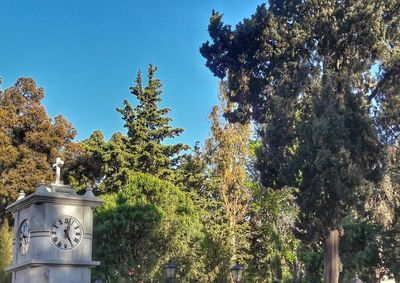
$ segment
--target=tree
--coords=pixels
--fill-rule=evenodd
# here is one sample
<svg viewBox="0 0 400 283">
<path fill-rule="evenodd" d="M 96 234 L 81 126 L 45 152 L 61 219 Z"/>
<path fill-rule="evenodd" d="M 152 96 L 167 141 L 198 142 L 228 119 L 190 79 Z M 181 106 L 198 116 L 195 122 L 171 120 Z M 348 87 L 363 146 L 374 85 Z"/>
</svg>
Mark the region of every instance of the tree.
<svg viewBox="0 0 400 283">
<path fill-rule="evenodd" d="M 142 87 L 142 76 L 139 70 L 135 86 L 130 87 L 131 94 L 137 99 L 138 104 L 134 107 L 127 99 L 123 103 L 123 107 L 116 110 L 121 113 L 124 124 L 128 134 L 114 133 L 109 141 L 105 141 L 103 134 L 99 131 L 95 131 L 89 139 L 71 145 L 66 151 L 72 161 L 67 164 L 68 170 L 67 179 L 77 187 L 92 186 L 104 193 L 115 192 L 127 183 L 127 175 L 131 170 L 150 174 L 167 180 L 181 182 L 179 175 L 182 171 L 176 172 L 183 157 L 180 153 L 190 147 L 181 143 L 173 144 L 164 144 L 165 140 L 175 138 L 184 130 L 180 128 L 173 128 L 168 124 L 173 120 L 166 116 L 171 110 L 167 108 L 159 108 L 162 83 L 154 77 L 157 68 L 150 65 L 148 71 L 148 83 L 147 87 Z"/>
<path fill-rule="evenodd" d="M 339 93 L 340 86 L 334 85 L 329 81 L 322 82 L 323 88 L 320 95 L 316 95 L 313 104 L 313 114 L 310 120 L 302 117 L 303 123 L 300 127 L 299 146 L 295 168 L 300 171 L 302 175 L 299 184 L 300 226 L 306 235 L 321 235 L 325 239 L 324 256 L 324 282 L 337 282 L 341 265 L 339 258 L 339 239 L 342 222 L 345 216 L 349 214 L 351 210 L 357 208 L 358 203 L 370 195 L 367 184 L 378 181 L 383 160 L 376 134 L 373 130 L 371 120 L 366 110 L 363 106 L 362 98 L 357 94 L 352 93 L 350 85 L 346 85 L 342 75 L 341 81 L 344 91 Z M 315 224 L 307 226 L 306 222 Z M 327 75 L 326 80 L 330 80 Z"/>
<path fill-rule="evenodd" d="M 3 283 L 11 282 L 11 274 L 4 271 L 5 268 L 11 265 L 12 261 L 12 255 L 13 233 L 13 229 L 10 228 L 7 220 L 6 220 L 1 224 L 0 229 L 0 282 L 5 282 Z"/>
<path fill-rule="evenodd" d="M 397 119 L 399 114 L 393 109 L 397 100 L 399 61 L 398 1 L 277 1 L 271 0 L 268 8 L 264 5 L 259 6 L 255 14 L 237 25 L 235 29 L 223 24 L 221 15 L 214 11 L 210 21 L 209 32 L 213 42 L 206 42 L 200 49 L 211 71 L 220 78 L 227 77 L 230 91 L 228 97 L 231 102 L 236 102 L 238 106 L 226 114 L 232 121 L 244 121 L 253 118 L 259 125 L 263 146 L 258 155 L 258 167 L 263 185 L 278 189 L 288 185 L 300 188 L 297 198 L 301 216 L 298 228 L 304 240 L 315 241 L 325 239 L 324 282 L 338 282 L 340 267 L 338 252 L 339 231 L 342 219 L 353 209 L 357 209 L 370 193 L 366 184 L 378 181 L 384 164 L 382 151 L 383 145 L 392 142 L 398 135 Z M 306 222 L 315 224 L 307 227 Z"/>
<path fill-rule="evenodd" d="M 68 144 L 65 149 L 66 167 L 64 170 L 64 177 L 69 184 L 75 189 L 80 190 L 89 187 L 97 189 L 100 185 L 104 176 L 104 170 L 103 166 L 104 162 L 104 157 L 107 146 L 107 144 L 101 131 L 98 130 L 93 132 L 89 138 L 82 141 Z"/>
<path fill-rule="evenodd" d="M 291 282 L 293 283 L 302 282 L 301 267 L 300 263 L 297 257 L 297 251 L 299 247 L 299 241 L 296 239 L 292 230 L 298 214 L 298 209 L 295 203 L 293 192 L 293 188 L 285 188 L 281 190 L 273 190 L 269 188 L 264 188 L 255 183 L 254 184 L 250 217 L 251 229 L 250 261 L 248 273 L 248 277 L 252 278 L 251 282 Z M 306 282 L 318 282 L 315 280 L 309 280 Z"/>
<path fill-rule="evenodd" d="M 158 105 L 161 100 L 160 96 L 162 84 L 159 80 L 155 78 L 156 67 L 150 65 L 148 71 L 148 86 L 142 87 L 142 80 L 141 71 L 137 74 L 136 85 L 130 88 L 131 94 L 135 96 L 138 102 L 137 106 L 133 107 L 127 99 L 123 102 L 124 107 L 116 109 L 120 112 L 125 123 L 124 126 L 127 130 L 127 150 L 124 159 L 129 168 L 163 178 L 169 178 L 172 174 L 178 163 L 180 158 L 179 153 L 183 150 L 189 149 L 187 145 L 180 143 L 169 145 L 163 143 L 164 139 L 169 139 L 177 137 L 184 130 L 180 128 L 174 128 L 169 125 L 172 119 L 165 116 L 171 111 L 167 108 L 163 108 L 159 109 Z"/>
<path fill-rule="evenodd" d="M 106 278 L 106 282 L 160 282 L 165 276 L 163 267 L 170 259 L 178 265 L 177 274 L 180 282 L 197 282 L 201 279 L 201 275 L 206 273 L 200 250 L 203 245 L 203 229 L 200 219 L 200 211 L 195 207 L 188 194 L 171 184 L 148 174 L 134 172 L 130 171 L 128 175 L 127 183 L 116 193 L 102 196 L 105 201 L 104 205 L 95 211 L 94 252 L 95 257 L 102 261 L 102 265 L 94 272 L 98 275 L 103 274 Z"/>
<path fill-rule="evenodd" d="M 202 151 L 199 145 L 199 142 L 196 142 L 193 148 L 191 153 L 187 153 L 183 155 L 178 166 L 178 169 L 175 175 L 176 175 L 173 182 L 180 187 L 185 191 L 194 193 L 194 195 L 200 196 L 204 196 L 206 183 L 207 179 L 206 173 L 205 152 Z"/>
<path fill-rule="evenodd" d="M 221 83 L 219 96 L 220 100 L 220 107 L 214 106 L 209 118 L 211 122 L 211 137 L 206 140 L 206 164 L 208 164 L 210 180 L 209 189 L 213 199 L 221 203 L 221 208 L 222 212 L 220 221 L 227 224 L 226 234 L 227 244 L 231 249 L 231 262 L 240 261 L 244 261 L 247 257 L 249 243 L 248 242 L 249 224 L 246 218 L 249 213 L 249 204 L 251 196 L 246 169 L 246 165 L 249 160 L 250 124 L 232 124 L 221 120 L 222 112 L 228 110 L 232 105 L 226 101 L 226 91 L 224 83 Z"/>
<path fill-rule="evenodd" d="M 383 236 L 382 226 L 360 219 L 355 219 L 355 217 L 347 217 L 343 222 L 344 235 L 340 245 L 340 252 L 342 256 L 343 266 L 343 271 L 341 275 L 341 281 L 350 281 L 357 273 L 363 282 L 375 282 L 383 279 L 383 275 L 390 275 L 387 268 L 384 267 L 385 263 L 383 262 L 380 250 L 382 249 L 382 234 Z"/>
<path fill-rule="evenodd" d="M 400 280 L 400 249 L 398 248 L 400 245 L 400 194 L 400 151 L 397 145 L 388 147 L 387 161 L 387 171 L 378 189 L 374 189 L 372 196 L 368 201 L 366 207 L 367 213 L 366 217 L 372 225 L 380 227 L 380 232 L 377 236 L 380 240 L 378 244 L 380 255 L 381 264 L 377 267 L 378 275 L 393 275 L 396 282 Z"/>
<path fill-rule="evenodd" d="M 303 282 L 304 267 L 299 257 L 300 241 L 294 237 L 293 228 L 298 215 L 298 207 L 296 204 L 294 196 L 295 188 L 286 187 L 279 190 L 263 187 L 259 181 L 259 173 L 255 167 L 257 159 L 256 152 L 260 150 L 262 143 L 257 139 L 250 141 L 250 152 L 249 161 L 247 165 L 247 173 L 249 177 L 251 190 L 252 194 L 251 199 L 250 213 L 248 217 L 251 229 L 250 242 L 250 258 L 248 262 L 247 277 L 250 282 L 293 282 L 291 283 Z M 310 278 L 309 274 L 306 274 L 306 282 L 318 282 L 314 278 Z M 311 265 L 316 268 L 315 261 Z"/>
<path fill-rule="evenodd" d="M 59 115 L 55 117 L 53 122 L 46 112 L 40 101 L 44 98 L 44 90 L 37 87 L 33 79 L 29 78 L 19 78 L 12 87 L 7 88 L 4 92 L 0 92 L 0 173 L 1 219 L 3 216 L 6 205 L 15 200 L 20 190 L 30 193 L 37 187 L 41 180 L 48 182 L 52 181 L 52 169 L 51 165 L 57 155 L 61 154 L 61 149 L 65 146 L 74 138 L 76 134 L 75 130 L 72 126 L 63 116 Z"/>
</svg>

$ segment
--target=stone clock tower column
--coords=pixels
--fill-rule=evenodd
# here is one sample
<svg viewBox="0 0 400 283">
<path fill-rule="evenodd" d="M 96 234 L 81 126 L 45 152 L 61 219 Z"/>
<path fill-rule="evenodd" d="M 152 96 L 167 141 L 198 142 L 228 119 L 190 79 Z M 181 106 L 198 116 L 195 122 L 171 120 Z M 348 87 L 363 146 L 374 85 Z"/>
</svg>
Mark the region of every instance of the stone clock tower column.
<svg viewBox="0 0 400 283">
<path fill-rule="evenodd" d="M 100 264 L 100 261 L 92 261 L 93 212 L 94 208 L 102 204 L 102 200 L 94 196 L 91 189 L 86 189 L 85 195 L 77 195 L 73 189 L 60 181 L 60 168 L 63 163 L 58 157 L 56 163 L 56 181 L 49 188 L 42 182 L 35 192 L 27 197 L 22 191 L 18 200 L 7 207 L 7 211 L 12 212 L 14 219 L 13 264 L 5 270 L 12 273 L 12 283 L 90 283 L 92 268 Z"/>
</svg>

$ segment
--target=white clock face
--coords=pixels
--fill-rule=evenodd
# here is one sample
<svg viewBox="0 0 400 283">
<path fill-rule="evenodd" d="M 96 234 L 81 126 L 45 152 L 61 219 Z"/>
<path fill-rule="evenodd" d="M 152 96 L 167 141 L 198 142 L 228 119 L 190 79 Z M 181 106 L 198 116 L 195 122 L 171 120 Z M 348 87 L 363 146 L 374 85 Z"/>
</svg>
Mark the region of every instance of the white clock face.
<svg viewBox="0 0 400 283">
<path fill-rule="evenodd" d="M 31 236 L 31 229 L 29 220 L 25 219 L 21 224 L 19 230 L 18 235 L 19 233 L 19 251 L 21 255 L 26 255 L 29 249 L 29 245 Z"/>
<path fill-rule="evenodd" d="M 70 216 L 61 216 L 54 221 L 50 230 L 51 241 L 56 248 L 63 250 L 71 250 L 79 245 L 83 237 L 83 230 L 82 226 L 79 221 L 75 218 Z"/>
</svg>

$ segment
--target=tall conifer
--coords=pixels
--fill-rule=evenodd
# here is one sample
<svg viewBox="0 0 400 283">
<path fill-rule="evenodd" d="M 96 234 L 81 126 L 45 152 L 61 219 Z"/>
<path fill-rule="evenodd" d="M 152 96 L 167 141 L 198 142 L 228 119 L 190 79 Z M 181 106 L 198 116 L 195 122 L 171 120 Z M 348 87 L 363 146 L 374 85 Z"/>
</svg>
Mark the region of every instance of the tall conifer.
<svg viewBox="0 0 400 283">
<path fill-rule="evenodd" d="M 240 23 L 233 29 L 228 25 L 223 24 L 221 15 L 214 12 L 210 20 L 209 32 L 213 42 L 205 42 L 200 51 L 207 60 L 207 65 L 214 74 L 221 78 L 227 77 L 230 89 L 229 100 L 238 103 L 238 107 L 227 113 L 231 119 L 242 121 L 252 118 L 258 123 L 264 147 L 258 152 L 258 166 L 263 184 L 278 190 L 288 185 L 300 188 L 297 198 L 302 214 L 299 232 L 314 242 L 325 241 L 325 271 L 324 282 L 338 282 L 340 267 L 337 251 L 340 223 L 344 215 L 354 209 L 360 208 L 370 193 L 365 184 L 378 181 L 384 166 L 383 145 L 395 141 L 399 134 L 397 110 L 399 82 L 399 33 L 398 1 L 340 1 L 336 0 L 320 1 L 292 1 L 270 0 L 268 8 L 264 5 L 259 6 L 254 15 Z"/>
<path fill-rule="evenodd" d="M 125 123 L 124 126 L 127 130 L 127 139 L 126 160 L 129 167 L 134 170 L 152 174 L 158 177 L 169 178 L 172 174 L 179 162 L 180 154 L 182 150 L 188 149 L 188 146 L 181 143 L 173 144 L 165 144 L 166 139 L 172 139 L 178 136 L 183 132 L 183 128 L 173 128 L 170 124 L 172 119 L 166 116 L 171 110 L 168 108 L 158 108 L 161 101 L 162 83 L 155 77 L 156 67 L 150 65 L 148 69 L 148 82 L 146 87 L 142 86 L 142 76 L 139 70 L 136 81 L 136 85 L 130 88 L 132 94 L 137 99 L 138 105 L 134 106 L 127 100 L 124 101 L 123 108 L 117 108 L 118 112 L 120 112 Z"/>
</svg>

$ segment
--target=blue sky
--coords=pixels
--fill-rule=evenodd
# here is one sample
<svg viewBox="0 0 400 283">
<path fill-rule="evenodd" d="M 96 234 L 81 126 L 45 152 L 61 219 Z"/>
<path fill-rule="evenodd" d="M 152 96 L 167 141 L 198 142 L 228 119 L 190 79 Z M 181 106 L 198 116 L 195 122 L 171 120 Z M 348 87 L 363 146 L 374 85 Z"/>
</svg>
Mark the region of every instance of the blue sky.
<svg viewBox="0 0 400 283">
<path fill-rule="evenodd" d="M 192 146 L 197 139 L 202 143 L 209 133 L 209 125 L 207 118 L 213 105 L 217 103 L 217 80 L 205 66 L 205 60 L 199 53 L 199 46 L 208 39 L 207 27 L 212 8 L 223 13 L 225 22 L 233 25 L 252 14 L 263 1 L 251 0 L 185 0 L 166 1 L 160 0 L 137 1 L 119 0 L 71 0 L 67 1 L 55 0 L 34 1 L 26 0 L 0 0 L 0 75 L 3 79 L 2 90 L 12 85 L 19 76 L 32 77 L 46 91 L 43 103 L 51 117 L 61 113 L 74 125 L 78 132 L 78 139 L 87 138 L 94 130 L 100 129 L 108 139 L 116 131 L 124 131 L 122 118 L 115 108 L 121 106 L 123 100 L 128 98 L 135 103 L 127 88 L 132 85 L 139 69 L 145 73 L 150 62 L 158 67 L 157 75 L 164 84 L 162 106 L 171 108 L 172 126 L 185 128 L 185 132 L 177 139 Z"/>
</svg>

